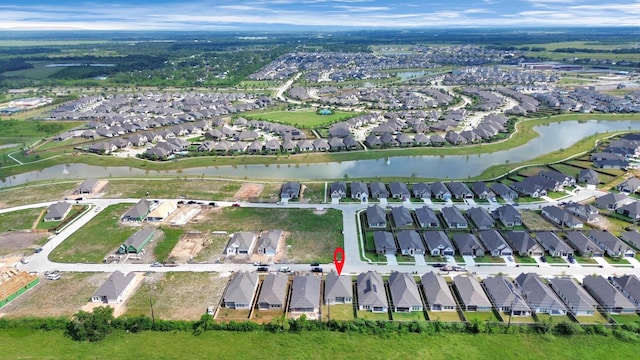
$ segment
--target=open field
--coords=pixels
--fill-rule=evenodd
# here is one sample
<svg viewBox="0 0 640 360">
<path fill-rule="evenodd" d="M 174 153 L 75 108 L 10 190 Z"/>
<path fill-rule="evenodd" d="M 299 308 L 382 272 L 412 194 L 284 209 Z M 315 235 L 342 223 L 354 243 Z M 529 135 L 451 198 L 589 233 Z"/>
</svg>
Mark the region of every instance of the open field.
<svg viewBox="0 0 640 360">
<path fill-rule="evenodd" d="M 523 224 L 530 230 L 558 230 L 555 226 L 546 220 L 539 214 L 533 211 L 528 210 L 520 211 L 522 219 Z"/>
<path fill-rule="evenodd" d="M 0 333 L 0 349 L 6 358 L 42 358 L 71 359 L 84 358 L 117 360 L 131 358 L 132 354 L 141 359 L 183 359 L 187 353 L 189 358 L 248 359 L 258 359 L 275 353 L 282 359 L 329 359 L 341 360 L 366 359 L 391 359 L 414 358 L 439 360 L 462 359 L 468 360 L 483 359 L 533 359 L 570 359 L 595 360 L 611 358 L 614 353 L 616 358 L 631 359 L 637 355 L 637 343 L 621 341 L 614 337 L 580 335 L 567 337 L 538 335 L 478 334 L 472 335 L 450 334 L 435 336 L 420 334 L 401 334 L 385 336 L 377 336 L 351 333 L 323 332 L 280 333 L 252 332 L 245 333 L 235 332 L 210 331 L 195 337 L 189 332 L 144 332 L 135 334 L 118 331 L 108 336 L 105 340 L 96 343 L 76 342 L 63 335 L 63 331 L 45 331 L 21 329 L 7 329 Z M 574 344 L 589 344 L 589 346 L 578 346 Z M 260 346 L 246 346 L 253 343 Z M 368 352 L 362 349 L 376 349 Z"/>
<path fill-rule="evenodd" d="M 110 179 L 104 196 L 108 198 L 142 198 L 146 196 L 146 192 L 149 192 L 149 198 L 175 198 L 182 195 L 188 198 L 204 200 L 222 200 L 231 201 L 234 195 L 243 183 L 237 182 L 197 179 L 173 179 L 129 180 L 116 180 Z"/>
<path fill-rule="evenodd" d="M 244 116 L 248 119 L 264 120 L 279 123 L 292 125 L 303 129 L 307 129 L 325 126 L 332 123 L 348 119 L 359 114 L 356 113 L 347 112 L 341 111 L 337 111 L 329 115 L 318 115 L 315 110 L 298 110 L 296 111 L 277 111 L 256 113 Z"/>
<path fill-rule="evenodd" d="M 90 301 L 91 296 L 110 275 L 106 273 L 61 273 L 61 278 L 58 280 L 49 280 L 42 278 L 39 284 L 28 292 L 0 310 L 0 313 L 7 313 L 7 317 L 23 317 L 27 316 L 40 317 L 45 317 L 49 316 L 53 317 L 64 316 L 69 317 L 81 309 L 83 305 Z"/>
<path fill-rule="evenodd" d="M 50 255 L 51 260 L 59 262 L 67 262 L 100 263 L 109 252 L 114 250 L 139 228 L 133 227 L 120 226 L 120 218 L 133 204 L 117 204 L 106 208 L 88 223 L 77 231 L 57 247 Z"/>
<path fill-rule="evenodd" d="M 3 256 L 11 254 L 23 254 L 30 255 L 39 246 L 41 246 L 48 241 L 48 234 L 45 233 L 21 231 L 19 232 L 12 232 L 0 233 L 0 256 Z"/>
<path fill-rule="evenodd" d="M 0 191 L 0 207 L 4 208 L 28 204 L 59 200 L 64 199 L 65 195 L 70 194 L 76 186 L 76 182 L 70 183 L 46 184 L 27 186 L 7 189 Z"/>
<path fill-rule="evenodd" d="M 150 298 L 152 302 L 155 316 L 159 318 L 178 320 L 198 320 L 206 311 L 207 307 L 217 305 L 221 298 L 225 287 L 229 279 L 216 273 L 177 272 L 179 273 L 157 273 L 147 275 L 138 289 L 125 304 L 127 315 L 145 315 L 150 316 Z"/>
<path fill-rule="evenodd" d="M 31 208 L 33 209 L 28 209 L 16 211 L 8 213 L 0 214 L 0 234 L 8 231 L 23 230 L 30 230 L 35 222 L 43 211 L 43 208 Z"/>
<path fill-rule="evenodd" d="M 175 228 L 171 227 L 169 228 L 162 228 L 164 236 L 156 245 L 153 250 L 154 257 L 156 261 L 162 262 L 166 262 L 172 250 L 178 242 L 183 234 L 184 231 L 180 228 Z"/>
</svg>

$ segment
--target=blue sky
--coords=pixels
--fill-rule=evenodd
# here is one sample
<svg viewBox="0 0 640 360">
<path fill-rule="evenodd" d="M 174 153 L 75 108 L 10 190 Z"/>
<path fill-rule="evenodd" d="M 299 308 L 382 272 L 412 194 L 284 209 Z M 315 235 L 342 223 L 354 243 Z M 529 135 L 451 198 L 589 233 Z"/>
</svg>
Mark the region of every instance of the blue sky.
<svg viewBox="0 0 640 360">
<path fill-rule="evenodd" d="M 608 2 L 601 0 L 257 0 L 133 0 L 125 1 L 45 0 L 1 0 L 0 5 L 0 30 L 246 30 L 287 26 L 305 26 L 333 28 L 393 28 L 502 26 L 506 27 L 557 26 L 640 26 L 640 0 L 612 0 Z"/>
</svg>

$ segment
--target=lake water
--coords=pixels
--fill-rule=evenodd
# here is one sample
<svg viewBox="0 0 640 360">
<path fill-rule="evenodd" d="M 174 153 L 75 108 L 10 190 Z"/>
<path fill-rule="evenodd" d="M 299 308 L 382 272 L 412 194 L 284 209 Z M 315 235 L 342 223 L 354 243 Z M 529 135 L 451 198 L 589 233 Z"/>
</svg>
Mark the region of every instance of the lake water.
<svg viewBox="0 0 640 360">
<path fill-rule="evenodd" d="M 504 151 L 473 155 L 423 156 L 405 156 L 391 157 L 387 159 L 348 161 L 333 163 L 254 165 L 246 165 L 193 168 L 181 170 L 153 171 L 128 167 L 103 167 L 80 164 L 60 165 L 3 179 L 0 183 L 0 187 L 21 185 L 33 181 L 47 180 L 80 179 L 91 177 L 106 178 L 110 177 L 169 176 L 201 175 L 209 177 L 218 177 L 253 178 L 283 180 L 289 179 L 310 180 L 333 179 L 354 178 L 394 176 L 403 177 L 415 176 L 419 177 L 449 179 L 465 179 L 470 176 L 477 176 L 488 167 L 508 162 L 515 163 L 530 160 L 544 154 L 569 147 L 581 139 L 599 133 L 632 129 L 640 131 L 640 121 L 599 121 L 591 120 L 586 122 L 568 121 L 535 127 L 540 136 L 522 146 Z"/>
</svg>

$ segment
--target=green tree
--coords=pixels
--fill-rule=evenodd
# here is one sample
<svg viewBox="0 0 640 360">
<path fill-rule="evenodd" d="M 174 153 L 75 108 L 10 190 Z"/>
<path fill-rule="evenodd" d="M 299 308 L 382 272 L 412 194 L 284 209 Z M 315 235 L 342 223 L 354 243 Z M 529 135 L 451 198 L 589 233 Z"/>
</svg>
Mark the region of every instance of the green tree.
<svg viewBox="0 0 640 360">
<path fill-rule="evenodd" d="M 109 307 L 96 307 L 92 313 L 84 311 L 80 311 L 76 313 L 68 324 L 66 334 L 76 341 L 89 341 L 93 342 L 103 340 L 112 330 L 112 322 L 114 319 L 113 312 L 113 308 Z"/>
</svg>

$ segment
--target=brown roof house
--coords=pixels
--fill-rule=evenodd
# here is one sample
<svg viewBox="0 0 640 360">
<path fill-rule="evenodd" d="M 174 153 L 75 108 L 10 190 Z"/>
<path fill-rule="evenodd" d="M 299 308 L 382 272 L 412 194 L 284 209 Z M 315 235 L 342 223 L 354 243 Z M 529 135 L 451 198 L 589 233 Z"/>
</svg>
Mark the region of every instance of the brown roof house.
<svg viewBox="0 0 640 360">
<path fill-rule="evenodd" d="M 134 283 L 135 273 L 131 272 L 126 275 L 121 272 L 116 270 L 94 293 L 91 298 L 91 302 L 98 303 L 117 304 L 122 302 L 128 291 L 130 290 Z"/>
</svg>

